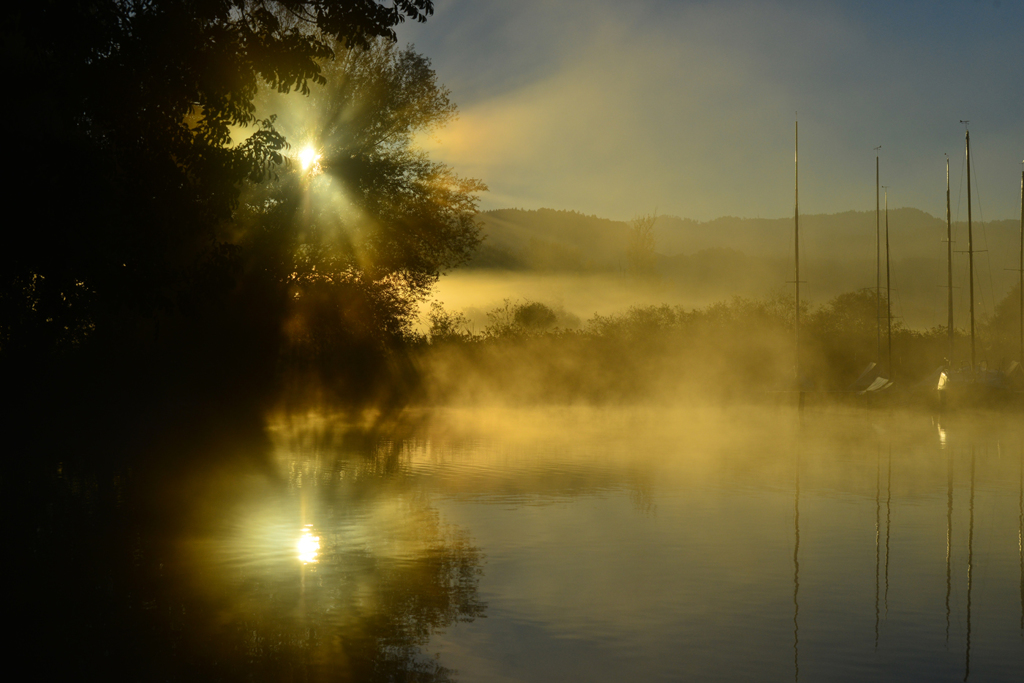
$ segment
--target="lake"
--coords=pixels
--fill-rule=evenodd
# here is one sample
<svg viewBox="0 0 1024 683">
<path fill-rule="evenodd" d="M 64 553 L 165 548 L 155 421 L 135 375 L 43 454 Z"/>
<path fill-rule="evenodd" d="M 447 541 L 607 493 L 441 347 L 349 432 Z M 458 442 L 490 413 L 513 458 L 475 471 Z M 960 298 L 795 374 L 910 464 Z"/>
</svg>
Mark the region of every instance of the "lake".
<svg viewBox="0 0 1024 683">
<path fill-rule="evenodd" d="M 385 429 L 354 429 L 349 420 L 320 412 L 271 416 L 265 432 L 239 446 L 215 439 L 177 465 L 94 469 L 62 463 L 26 483 L 24 495 L 36 503 L 26 527 L 25 643 L 46 648 L 40 671 L 104 670 L 108 677 L 157 680 L 760 681 L 765 680 L 1018 681 L 1024 669 L 1024 426 L 1019 415 L 976 413 L 951 415 L 814 408 L 800 418 L 791 408 L 457 408 L 412 414 Z"/>
</svg>

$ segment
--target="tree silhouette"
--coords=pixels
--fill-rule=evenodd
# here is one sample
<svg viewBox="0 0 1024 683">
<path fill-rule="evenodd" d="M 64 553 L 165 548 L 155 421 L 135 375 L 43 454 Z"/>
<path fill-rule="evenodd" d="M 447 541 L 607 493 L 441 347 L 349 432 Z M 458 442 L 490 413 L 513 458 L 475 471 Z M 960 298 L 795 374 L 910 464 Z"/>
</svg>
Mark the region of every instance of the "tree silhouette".
<svg viewBox="0 0 1024 683">
<path fill-rule="evenodd" d="M 385 39 L 375 39 L 363 47 L 334 44 L 335 59 L 323 67 L 327 85 L 313 88 L 309 98 L 271 94 L 257 100 L 261 109 L 282 114 L 276 121 L 280 131 L 295 142 L 294 152 L 307 163 L 294 162 L 274 180 L 243 194 L 239 223 L 255 269 L 289 288 L 285 311 L 288 355 L 294 369 L 311 370 L 344 394 L 379 383 L 381 373 L 390 376 L 388 386 L 404 386 L 395 378 L 410 369 L 398 356 L 412 330 L 417 306 L 444 270 L 464 262 L 481 239 L 475 220 L 477 193 L 487 189 L 480 180 L 459 178 L 449 166 L 432 161 L 414 145 L 415 136 L 435 130 L 455 117 L 456 109 L 426 58 L 410 48 L 399 49 Z"/>
<path fill-rule="evenodd" d="M 377 37 L 395 39 L 394 26 L 406 18 L 422 21 L 433 12 L 432 0 L 311 0 L 216 0 L 202 3 L 161 0 L 43 0 L 10 8 L 5 16 L 3 47 L 5 65 L 29 86 L 15 105 L 20 107 L 17 134 L 11 136 L 9 148 L 15 172 L 8 191 L 27 211 L 5 230 L 6 244 L 0 257 L 0 348 L 5 355 L 51 353 L 76 347 L 88 338 L 130 337 L 139 320 L 179 310 L 185 300 L 201 301 L 220 298 L 240 269 L 239 253 L 217 231 L 234 216 L 243 183 L 263 180 L 282 163 L 285 140 L 270 119 L 258 119 L 253 101 L 261 83 L 281 92 L 308 92 L 311 84 L 324 84 L 323 66 L 337 41 L 364 46 Z M 255 130 L 240 144 L 231 144 L 240 128 Z"/>
<path fill-rule="evenodd" d="M 365 48 L 334 45 L 335 59 L 323 67 L 327 85 L 312 92 L 291 115 L 283 113 L 277 123 L 290 140 L 314 145 L 319 156 L 318 166 L 331 185 L 320 187 L 319 207 L 307 205 L 304 215 L 294 214 L 299 242 L 318 245 L 310 253 L 331 270 L 354 269 L 375 280 L 399 274 L 413 291 L 423 292 L 435 283 L 439 273 L 466 261 L 481 239 L 475 217 L 478 193 L 487 189 L 481 181 L 458 177 L 449 166 L 432 161 L 414 145 L 414 136 L 439 129 L 456 117 L 456 108 L 447 89 L 439 84 L 428 59 L 409 48 L 401 50 L 389 41 L 378 39 Z M 317 188 L 280 185 L 275 196 L 282 201 L 294 201 L 296 190 L 313 191 Z M 266 107 L 285 106 L 281 100 L 269 101 Z"/>
</svg>

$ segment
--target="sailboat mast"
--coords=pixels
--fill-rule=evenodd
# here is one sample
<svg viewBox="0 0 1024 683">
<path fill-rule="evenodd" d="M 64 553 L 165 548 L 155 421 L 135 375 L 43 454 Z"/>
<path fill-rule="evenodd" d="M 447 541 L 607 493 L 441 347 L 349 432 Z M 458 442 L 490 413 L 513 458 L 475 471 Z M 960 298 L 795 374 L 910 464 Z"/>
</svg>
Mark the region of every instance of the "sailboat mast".
<svg viewBox="0 0 1024 683">
<path fill-rule="evenodd" d="M 880 292 L 881 288 L 880 271 L 880 264 L 881 260 L 880 251 L 880 227 L 879 204 L 879 158 L 877 151 L 880 147 L 876 149 L 876 357 L 880 362 L 881 350 L 880 321 L 881 317 L 881 309 Z"/>
<path fill-rule="evenodd" d="M 797 389 L 800 390 L 800 269 L 799 226 L 798 163 L 798 122 L 795 120 L 794 165 L 794 228 L 795 250 L 795 323 L 796 345 L 796 373 Z"/>
<path fill-rule="evenodd" d="M 971 165 L 970 152 L 969 129 L 965 134 L 966 140 L 967 187 L 968 227 L 969 282 L 970 307 L 971 362 L 971 371 L 975 368 L 976 357 L 975 334 L 975 310 L 974 287 L 973 247 L 971 188 Z"/>
<path fill-rule="evenodd" d="M 890 271 L 889 229 L 888 220 L 887 197 L 887 187 L 885 193 L 885 236 L 886 258 L 886 286 L 887 296 L 886 301 L 887 335 L 887 366 L 888 378 L 892 381 L 894 374 L 892 368 L 892 331 Z"/>
<path fill-rule="evenodd" d="M 953 279 L 952 256 L 952 243 L 950 197 L 949 166 L 949 160 L 947 155 L 946 164 L 946 178 L 947 182 L 946 195 L 947 243 L 947 273 L 948 305 L 948 318 L 947 325 L 949 349 L 948 361 L 951 369 L 953 361 L 954 339 L 953 314 Z"/>
</svg>

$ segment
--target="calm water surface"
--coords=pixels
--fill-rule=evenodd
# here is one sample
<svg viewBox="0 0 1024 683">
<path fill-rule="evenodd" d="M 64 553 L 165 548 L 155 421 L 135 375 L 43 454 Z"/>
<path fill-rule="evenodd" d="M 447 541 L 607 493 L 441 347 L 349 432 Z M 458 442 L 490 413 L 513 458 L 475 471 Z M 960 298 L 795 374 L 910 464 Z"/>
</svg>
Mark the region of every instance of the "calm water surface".
<svg viewBox="0 0 1024 683">
<path fill-rule="evenodd" d="M 240 463 L 167 478 L 170 493 L 146 493 L 149 508 L 172 507 L 151 519 L 128 510 L 112 545 L 120 578 L 77 607 L 75 632 L 124 629 L 139 634 L 131 648 L 137 666 L 159 678 L 190 676 L 263 679 L 527 681 L 844 680 L 1020 681 L 1024 672 L 1024 429 L 1017 416 L 959 415 L 940 421 L 926 414 L 809 411 L 802 423 L 786 410 L 565 409 L 437 412 L 406 429 L 356 435 L 329 415 L 289 415 L 271 421 L 265 466 Z M 82 481 L 73 500 L 125 496 L 120 487 Z M 109 571 L 94 552 L 95 572 Z"/>
</svg>

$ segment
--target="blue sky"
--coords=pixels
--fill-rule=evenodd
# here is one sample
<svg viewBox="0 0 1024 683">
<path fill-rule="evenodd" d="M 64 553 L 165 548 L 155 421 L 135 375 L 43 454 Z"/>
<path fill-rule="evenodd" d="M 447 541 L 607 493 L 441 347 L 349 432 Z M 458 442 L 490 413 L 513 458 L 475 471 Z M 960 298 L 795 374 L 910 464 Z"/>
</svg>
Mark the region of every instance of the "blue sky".
<svg viewBox="0 0 1024 683">
<path fill-rule="evenodd" d="M 963 119 L 969 119 L 982 216 L 986 219 L 1018 218 L 1024 134 L 1024 1 L 868 2 L 587 0 L 437 0 L 435 16 L 425 24 L 403 24 L 398 37 L 429 57 L 460 108 L 459 120 L 423 143 L 433 157 L 489 184 L 481 208 L 521 207 L 571 209 L 618 219 L 653 211 L 703 220 L 725 215 L 779 217 L 792 213 L 793 120 L 799 112 L 801 213 L 826 213 L 874 208 L 874 147 L 881 145 L 881 183 L 890 186 L 890 206 L 912 206 L 940 216 L 944 211 L 944 153 L 950 154 L 955 214 L 963 153 Z"/>
</svg>

